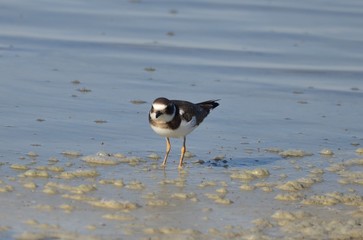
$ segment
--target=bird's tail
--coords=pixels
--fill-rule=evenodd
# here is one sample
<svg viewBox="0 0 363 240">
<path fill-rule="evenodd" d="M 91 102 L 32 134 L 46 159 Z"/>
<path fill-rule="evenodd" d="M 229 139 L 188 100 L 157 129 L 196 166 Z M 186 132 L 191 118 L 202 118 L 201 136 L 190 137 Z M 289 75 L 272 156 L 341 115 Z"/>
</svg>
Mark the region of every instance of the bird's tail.
<svg viewBox="0 0 363 240">
<path fill-rule="evenodd" d="M 220 100 L 221 99 L 216 99 L 218 100 L 211 100 L 199 103 L 196 104 L 198 105 L 209 112 L 209 110 L 216 108 L 218 105 L 219 107 L 219 103 L 216 102 Z"/>
</svg>

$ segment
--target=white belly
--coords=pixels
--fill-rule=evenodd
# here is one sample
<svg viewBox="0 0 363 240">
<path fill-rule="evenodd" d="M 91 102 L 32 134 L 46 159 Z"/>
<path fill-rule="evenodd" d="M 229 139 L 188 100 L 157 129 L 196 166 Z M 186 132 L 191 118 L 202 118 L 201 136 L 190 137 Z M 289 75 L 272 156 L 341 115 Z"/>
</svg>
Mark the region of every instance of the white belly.
<svg viewBox="0 0 363 240">
<path fill-rule="evenodd" d="M 197 126 L 195 117 L 193 117 L 191 121 L 187 122 L 183 120 L 182 121 L 179 127 L 179 128 L 173 130 L 171 129 L 165 128 L 161 128 L 151 125 L 151 127 L 158 135 L 166 137 L 179 138 L 186 136 L 188 134 L 194 130 Z"/>
</svg>

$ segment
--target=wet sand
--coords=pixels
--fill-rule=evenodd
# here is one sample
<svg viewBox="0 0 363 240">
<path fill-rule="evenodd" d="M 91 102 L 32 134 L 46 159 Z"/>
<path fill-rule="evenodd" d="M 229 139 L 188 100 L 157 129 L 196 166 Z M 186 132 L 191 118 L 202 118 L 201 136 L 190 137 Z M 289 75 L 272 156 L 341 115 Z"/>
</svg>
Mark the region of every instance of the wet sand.
<svg viewBox="0 0 363 240">
<path fill-rule="evenodd" d="M 192 3 L 131 1 L 120 2 L 72 1 L 39 1 L 25 4 L 21 1 L 2 1 L 0 11 L 0 67 L 2 75 L 0 82 L 1 137 L 0 150 L 0 238 L 8 239 L 230 239 L 358 239 L 362 236 L 363 206 L 362 92 L 363 82 L 362 4 L 355 1 L 310 1 L 262 1 L 228 2 L 201 1 Z M 184 169 L 178 172 L 177 165 L 181 141 L 173 140 L 170 158 L 166 169 L 160 168 L 165 146 L 164 140 L 153 133 L 148 124 L 147 115 L 152 100 L 160 96 L 197 102 L 210 99 L 221 99 L 220 104 L 187 140 L 189 155 Z"/>
</svg>

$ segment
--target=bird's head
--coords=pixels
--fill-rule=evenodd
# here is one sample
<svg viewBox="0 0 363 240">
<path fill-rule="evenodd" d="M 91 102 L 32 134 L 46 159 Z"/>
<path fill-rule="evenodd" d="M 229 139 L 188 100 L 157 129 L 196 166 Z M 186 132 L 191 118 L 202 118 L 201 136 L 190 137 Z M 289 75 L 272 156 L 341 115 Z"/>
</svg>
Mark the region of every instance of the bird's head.
<svg viewBox="0 0 363 240">
<path fill-rule="evenodd" d="M 174 104 L 169 100 L 165 98 L 159 98 L 155 99 L 151 107 L 151 109 L 149 113 L 151 119 L 155 121 L 165 122 L 169 122 L 170 121 L 174 118 L 176 110 L 176 108 Z"/>
</svg>

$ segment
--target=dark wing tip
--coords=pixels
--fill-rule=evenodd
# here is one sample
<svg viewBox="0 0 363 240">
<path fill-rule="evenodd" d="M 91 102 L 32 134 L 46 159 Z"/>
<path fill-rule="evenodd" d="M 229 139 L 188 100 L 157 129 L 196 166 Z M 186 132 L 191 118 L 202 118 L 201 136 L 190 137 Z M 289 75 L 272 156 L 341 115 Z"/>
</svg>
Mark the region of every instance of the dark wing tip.
<svg viewBox="0 0 363 240">
<path fill-rule="evenodd" d="M 201 107 L 209 110 L 212 109 L 217 108 L 215 107 L 219 106 L 219 103 L 217 101 L 221 100 L 219 99 L 215 100 L 210 100 L 196 104 L 200 106 L 201 106 Z"/>
</svg>

